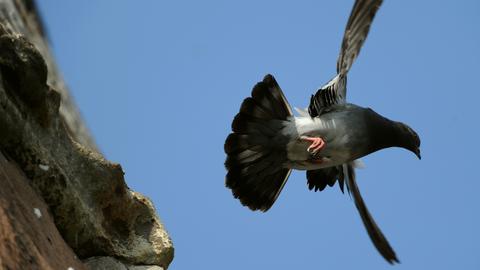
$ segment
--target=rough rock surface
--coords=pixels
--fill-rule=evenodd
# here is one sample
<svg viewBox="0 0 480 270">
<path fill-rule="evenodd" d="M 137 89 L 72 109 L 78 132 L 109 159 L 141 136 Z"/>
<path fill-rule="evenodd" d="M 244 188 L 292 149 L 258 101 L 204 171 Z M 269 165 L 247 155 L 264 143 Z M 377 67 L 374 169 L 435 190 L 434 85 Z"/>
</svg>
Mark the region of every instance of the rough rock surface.
<svg viewBox="0 0 480 270">
<path fill-rule="evenodd" d="M 99 154 L 83 147 L 72 139 L 67 131 L 59 114 L 60 94 L 46 84 L 47 68 L 40 53 L 23 37 L 0 29 L 0 127 L 0 147 L 8 155 L 17 162 L 50 207 L 56 224 L 66 241 L 76 252 L 82 258 L 103 254 L 115 256 L 133 264 L 154 264 L 167 267 L 173 256 L 173 247 L 149 200 L 138 194 L 129 190 L 125 183 L 121 166 L 107 161 Z"/>
<path fill-rule="evenodd" d="M 0 193 L 0 269 L 53 269 L 51 270 L 62 269 L 66 270 L 70 267 L 76 270 L 86 269 L 71 249 L 63 240 L 54 223 L 47 206 L 34 190 L 29 186 L 29 181 L 15 163 L 6 159 L 0 151 L 0 180 L 1 184 Z"/>
<path fill-rule="evenodd" d="M 33 44 L 43 57 L 50 73 L 46 80 L 48 84 L 61 94 L 60 114 L 71 137 L 84 146 L 96 151 L 97 149 L 95 142 L 82 119 L 73 99 L 70 94 L 57 67 L 53 57 L 49 49 L 48 41 L 45 35 L 45 31 L 39 15 L 36 9 L 35 0 L 0 0 L 0 23 L 5 27 L 28 38 L 29 41 Z"/>
<path fill-rule="evenodd" d="M 90 269 L 101 270 L 164 270 L 164 268 L 154 265 L 134 265 L 136 266 L 130 265 L 126 265 L 111 257 L 94 257 L 87 259 L 85 262 L 86 266 L 90 268 Z"/>
<path fill-rule="evenodd" d="M 120 165 L 108 161 L 95 151 L 96 147 L 70 99 L 65 100 L 66 90 L 59 76 L 38 25 L 38 17 L 31 16 L 32 2 L 28 0 L 0 0 L 0 151 L 23 172 L 36 192 L 46 203 L 56 226 L 66 242 L 75 252 L 80 259 L 98 256 L 112 256 L 127 265 L 156 265 L 166 269 L 173 258 L 173 245 L 157 215 L 151 201 L 128 188 L 124 180 L 124 174 Z M 44 232 L 36 231 L 40 238 Z M 15 248 L 10 252 L 21 252 Z M 5 215 L 0 212 L 0 220 Z M 0 175 L 0 183 L 4 183 Z M 49 68 L 54 71 L 49 73 Z"/>
</svg>

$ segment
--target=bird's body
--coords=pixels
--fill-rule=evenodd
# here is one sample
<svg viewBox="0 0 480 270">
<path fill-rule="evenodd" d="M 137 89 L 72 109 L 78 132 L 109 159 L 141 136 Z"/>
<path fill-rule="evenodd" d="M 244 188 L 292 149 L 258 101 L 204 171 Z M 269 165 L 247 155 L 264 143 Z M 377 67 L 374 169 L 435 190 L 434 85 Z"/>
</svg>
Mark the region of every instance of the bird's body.
<svg viewBox="0 0 480 270">
<path fill-rule="evenodd" d="M 350 162 L 363 156 L 369 153 L 368 144 L 368 116 L 370 116 L 369 110 L 352 104 L 344 104 L 336 106 L 329 112 L 318 117 L 302 116 L 292 118 L 288 124 L 286 131 L 291 139 L 287 145 L 287 156 L 289 161 L 286 166 L 293 169 L 304 170 L 312 170 L 335 166 Z M 324 147 L 316 159 L 312 159 L 312 155 L 304 149 L 308 149 L 309 143 L 299 139 L 303 136 L 316 137 L 321 137 L 326 143 Z"/>
<path fill-rule="evenodd" d="M 321 190 L 338 182 L 342 193 L 345 183 L 353 198 L 369 236 L 381 255 L 390 263 L 398 262 L 396 254 L 374 221 L 365 204 L 356 183 L 354 167 L 357 159 L 379 150 L 391 147 L 401 147 L 414 153 L 420 158 L 420 140 L 416 132 L 405 124 L 387 119 L 371 109 L 347 103 L 346 98 L 347 73 L 358 55 L 367 35 L 375 14 L 382 2 L 381 0 L 357 0 L 350 15 L 337 62 L 337 75 L 320 89 L 311 97 L 308 111 L 300 111 L 300 116 L 295 116 L 282 90 L 272 75 L 266 75 L 263 80 L 254 86 L 251 96 L 244 100 L 238 113 L 232 122 L 232 133 L 226 138 L 225 149 L 227 156 L 225 164 L 228 171 L 226 178 L 226 186 L 232 190 L 233 195 L 252 210 L 268 211 L 275 202 L 288 178 L 292 169 L 305 170 L 309 189 L 316 191 Z"/>
<path fill-rule="evenodd" d="M 281 131 L 282 135 L 288 138 L 288 142 L 286 146 L 287 162 L 284 166 L 287 168 L 301 170 L 315 170 L 339 165 L 351 162 L 373 152 L 384 148 L 396 146 L 396 136 L 391 135 L 401 132 L 400 127 L 397 123 L 386 118 L 378 114 L 369 108 L 365 108 L 352 104 L 348 103 L 332 106 L 328 112 L 316 117 L 312 117 L 305 115 L 291 118 L 285 122 L 285 126 Z M 309 143 L 300 139 L 305 136 L 312 137 L 321 137 L 325 142 L 325 147 L 312 159 L 312 154 L 304 150 L 308 148 Z"/>
</svg>

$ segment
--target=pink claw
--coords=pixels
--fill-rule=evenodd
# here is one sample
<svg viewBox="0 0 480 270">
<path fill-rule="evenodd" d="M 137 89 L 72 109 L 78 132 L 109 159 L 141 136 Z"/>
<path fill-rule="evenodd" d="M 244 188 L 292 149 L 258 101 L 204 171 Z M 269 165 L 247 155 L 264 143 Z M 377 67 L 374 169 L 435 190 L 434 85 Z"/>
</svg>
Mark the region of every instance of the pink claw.
<svg viewBox="0 0 480 270">
<path fill-rule="evenodd" d="M 312 137 L 302 136 L 301 139 L 305 141 L 311 142 L 311 144 L 307 149 L 308 152 L 314 154 L 315 154 L 321 150 L 325 147 L 325 143 L 323 139 L 319 137 Z"/>
</svg>

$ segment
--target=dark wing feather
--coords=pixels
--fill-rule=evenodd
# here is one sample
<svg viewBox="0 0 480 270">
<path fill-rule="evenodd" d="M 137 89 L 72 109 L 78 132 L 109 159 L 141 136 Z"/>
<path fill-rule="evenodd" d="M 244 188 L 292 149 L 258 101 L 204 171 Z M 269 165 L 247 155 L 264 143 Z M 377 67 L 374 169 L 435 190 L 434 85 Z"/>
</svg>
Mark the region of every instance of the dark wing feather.
<svg viewBox="0 0 480 270">
<path fill-rule="evenodd" d="M 307 170 L 306 174 L 308 187 L 310 190 L 319 191 L 323 191 L 327 185 L 332 187 L 338 179 L 340 190 L 341 188 L 342 194 L 344 191 L 344 176 L 342 166 L 341 166 L 328 167 L 328 168 L 313 170 Z"/>
<path fill-rule="evenodd" d="M 372 22 L 378 9 L 382 5 L 382 0 L 356 0 L 350 15 L 345 31 L 339 56 L 337 62 L 337 74 L 342 75 L 346 75 L 348 72 L 359 53 L 363 44 L 366 39 Z"/>
<path fill-rule="evenodd" d="M 353 63 L 360 51 L 363 44 L 366 39 L 372 22 L 378 9 L 382 3 L 382 0 L 357 0 L 351 12 L 345 31 L 337 63 L 337 75 L 325 85 L 318 90 L 315 95 L 312 95 L 310 104 L 308 110 L 311 117 L 316 117 L 327 111 L 329 107 L 338 104 L 342 104 L 346 102 L 346 88 L 347 74 Z"/>
<path fill-rule="evenodd" d="M 336 77 L 331 80 L 324 86 L 316 92 L 316 94 L 311 96 L 311 100 L 308 109 L 309 114 L 312 118 L 320 115 L 328 111 L 329 108 L 334 105 L 346 103 L 346 76 L 337 75 Z"/>
<path fill-rule="evenodd" d="M 365 204 L 361 195 L 355 179 L 355 172 L 352 164 L 344 164 L 343 168 L 347 183 L 347 187 L 354 200 L 356 206 L 358 210 L 365 227 L 373 243 L 379 252 L 390 264 L 399 263 L 399 261 L 393 249 L 390 245 L 371 215 Z"/>
</svg>

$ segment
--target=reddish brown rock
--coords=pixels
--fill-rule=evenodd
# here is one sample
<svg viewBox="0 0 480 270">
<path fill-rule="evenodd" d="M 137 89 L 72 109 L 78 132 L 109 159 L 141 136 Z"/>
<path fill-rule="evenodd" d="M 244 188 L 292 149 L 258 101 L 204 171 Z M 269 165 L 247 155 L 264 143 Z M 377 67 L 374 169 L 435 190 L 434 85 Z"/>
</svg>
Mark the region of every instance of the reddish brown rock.
<svg viewBox="0 0 480 270">
<path fill-rule="evenodd" d="M 55 225 L 45 203 L 29 185 L 29 181 L 15 163 L 7 160 L 4 155 L 0 151 L 0 265 L 0 269 L 46 269 L 63 269 L 67 270 L 70 267 L 76 270 L 87 269 L 75 255 L 69 246 L 64 242 Z"/>
</svg>

